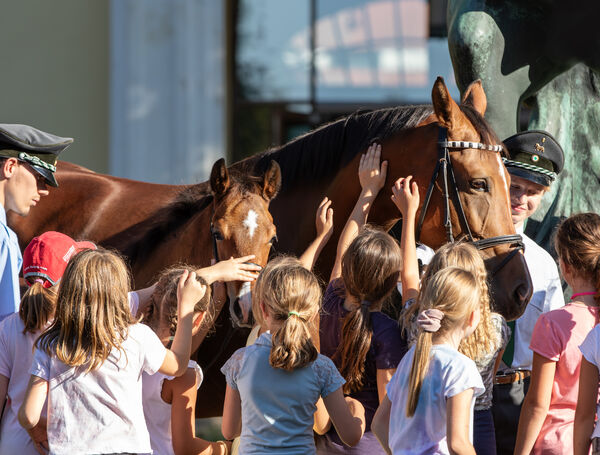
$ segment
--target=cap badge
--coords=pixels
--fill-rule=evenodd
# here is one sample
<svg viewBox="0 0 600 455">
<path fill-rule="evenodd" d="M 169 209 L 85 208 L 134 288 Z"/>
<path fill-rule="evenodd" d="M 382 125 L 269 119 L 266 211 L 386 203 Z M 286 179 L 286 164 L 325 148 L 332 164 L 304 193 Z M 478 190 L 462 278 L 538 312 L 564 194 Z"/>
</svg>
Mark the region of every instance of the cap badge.
<svg viewBox="0 0 600 455">
<path fill-rule="evenodd" d="M 545 149 L 544 150 L 544 146 L 537 143 L 535 145 L 535 150 L 539 152 L 539 153 L 543 153 Z M 542 145 L 545 142 L 546 138 L 544 137 L 541 142 L 542 142 Z M 534 159 L 534 161 L 537 161 L 537 159 Z M 539 157 L 535 157 L 538 158 L 539 160 Z"/>
<path fill-rule="evenodd" d="M 539 156 L 534 154 L 535 155 L 532 155 L 531 159 L 534 163 L 535 162 L 539 161 Z"/>
</svg>

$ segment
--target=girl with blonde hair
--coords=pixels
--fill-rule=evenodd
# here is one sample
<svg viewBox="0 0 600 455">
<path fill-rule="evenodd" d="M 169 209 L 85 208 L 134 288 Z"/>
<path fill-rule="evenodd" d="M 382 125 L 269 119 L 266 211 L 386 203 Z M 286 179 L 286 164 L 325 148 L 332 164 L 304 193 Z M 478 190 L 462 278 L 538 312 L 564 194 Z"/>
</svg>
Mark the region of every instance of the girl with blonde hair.
<svg viewBox="0 0 600 455">
<path fill-rule="evenodd" d="M 485 387 L 485 392 L 476 398 L 473 425 L 473 444 L 477 452 L 492 455 L 496 454 L 496 445 L 494 423 L 491 409 L 494 378 L 504 350 L 510 338 L 510 329 L 502 316 L 491 311 L 486 269 L 482 257 L 475 247 L 465 242 L 449 243 L 439 248 L 426 268 L 422 280 L 420 280 L 415 245 L 415 219 L 419 204 L 419 195 L 417 183 L 410 176 L 398 180 L 394 185 L 392 199 L 400 211 L 403 219 L 401 244 L 402 248 L 404 265 L 401 276 L 405 306 L 401 314 L 401 323 L 411 342 L 416 340 L 417 327 L 416 320 L 418 308 L 415 302 L 420 290 L 424 288 L 431 276 L 450 265 L 472 272 L 476 278 L 480 291 L 480 322 L 473 333 L 462 341 L 459 347 L 459 352 L 474 360 Z"/>
<path fill-rule="evenodd" d="M 153 373 L 158 372 L 178 377 L 186 371 L 190 354 L 193 311 L 196 302 L 203 297 L 207 287 L 196 280 L 196 273 L 185 271 L 178 282 L 178 325 L 171 348 L 167 350 L 149 327 L 135 322 L 131 314 L 128 299 L 130 280 L 125 263 L 117 254 L 103 249 L 82 251 L 69 262 L 59 286 L 56 309 L 53 322 L 42 334 L 36 344 L 30 379 L 18 417 L 23 428 L 32 429 L 38 422 L 47 396 L 48 400 L 47 436 L 50 452 L 54 454 L 93 453 L 150 453 L 151 448 L 142 410 L 141 372 Z"/>
<path fill-rule="evenodd" d="M 295 258 L 282 257 L 270 261 L 257 280 L 253 297 L 261 312 L 261 322 L 267 330 L 252 345 L 239 349 L 226 363 L 221 370 L 226 377 L 227 385 L 223 414 L 222 433 L 229 440 L 241 434 L 239 454 L 264 453 L 308 454 L 316 452 L 312 429 L 314 420 L 330 419 L 347 445 L 356 445 L 364 431 L 364 409 L 354 400 L 344 400 L 342 389 L 344 382 L 331 360 L 317 352 L 310 335 L 311 322 L 319 311 L 321 291 L 317 278 Z M 317 408 L 317 402 L 322 396 L 324 407 Z"/>
<path fill-rule="evenodd" d="M 403 453 L 422 454 L 438 453 L 443 454 L 476 454 L 470 440 L 470 430 L 475 399 L 484 390 L 481 378 L 473 361 L 458 351 L 459 343 L 475 331 L 480 318 L 480 287 L 477 279 L 471 272 L 455 267 L 447 267 L 432 275 L 418 298 L 418 336 L 415 344 L 410 348 L 387 387 L 387 393 L 373 419 L 372 428 L 387 453 L 399 454 Z"/>
<path fill-rule="evenodd" d="M 559 225 L 555 238 L 555 248 L 558 254 L 560 273 L 572 290 L 571 300 L 563 307 L 542 314 L 536 322 L 530 344 L 533 356 L 530 384 L 520 415 L 514 454 L 590 454 L 590 440 L 600 435 L 598 428 L 593 431 L 598 393 L 598 363 L 599 341 L 597 324 L 600 313 L 600 215 L 593 213 L 583 213 L 570 216 Z M 597 451 L 597 439 L 594 444 Z"/>
<path fill-rule="evenodd" d="M 358 175 L 362 190 L 339 238 L 336 259 L 329 283 L 323 299 L 323 309 L 320 322 L 321 352 L 332 359 L 346 381 L 343 393 L 361 402 L 365 409 L 366 429 L 364 436 L 356 447 L 350 448 L 345 446 L 335 431 L 331 429 L 317 440 L 317 450 L 320 455 L 333 454 L 369 453 L 373 455 L 383 453 L 381 447 L 370 429 L 372 417 L 385 393 L 385 388 L 406 351 L 406 346 L 397 322 L 380 311 L 386 299 L 396 286 L 401 268 L 401 252 L 398 243 L 384 231 L 366 224 L 370 208 L 385 182 L 387 162 L 380 163 L 382 146 L 374 143 L 360 159 Z M 319 434 L 325 429 L 315 428 Z"/>
</svg>

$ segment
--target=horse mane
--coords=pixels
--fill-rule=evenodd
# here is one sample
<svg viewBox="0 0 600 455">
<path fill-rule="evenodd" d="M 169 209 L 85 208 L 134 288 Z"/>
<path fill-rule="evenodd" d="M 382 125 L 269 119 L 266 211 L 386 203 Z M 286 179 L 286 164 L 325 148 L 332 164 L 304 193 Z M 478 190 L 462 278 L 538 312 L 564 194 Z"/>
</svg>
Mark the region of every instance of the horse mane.
<svg viewBox="0 0 600 455">
<path fill-rule="evenodd" d="M 385 140 L 405 130 L 413 128 L 434 112 L 431 105 L 412 105 L 366 111 L 360 110 L 346 117 L 333 121 L 303 135 L 280 147 L 276 147 L 248 158 L 233 165 L 239 169 L 262 174 L 273 160 L 277 161 L 281 168 L 282 190 L 294 185 L 297 181 L 308 178 L 313 181 L 323 180 L 332 175 L 349 163 L 357 153 L 364 152 L 371 143 Z"/>
</svg>

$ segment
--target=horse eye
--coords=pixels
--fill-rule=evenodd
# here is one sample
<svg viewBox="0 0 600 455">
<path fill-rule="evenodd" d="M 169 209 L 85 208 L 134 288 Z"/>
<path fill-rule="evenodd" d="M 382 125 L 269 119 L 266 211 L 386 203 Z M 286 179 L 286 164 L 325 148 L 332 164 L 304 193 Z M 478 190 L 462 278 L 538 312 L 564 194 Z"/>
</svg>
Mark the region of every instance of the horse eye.
<svg viewBox="0 0 600 455">
<path fill-rule="evenodd" d="M 224 240 L 224 238 L 220 231 L 213 231 L 213 235 L 215 239 L 220 241 Z"/>
<path fill-rule="evenodd" d="M 277 235 L 273 236 L 269 242 L 272 245 L 278 241 Z"/>
<path fill-rule="evenodd" d="M 485 179 L 475 179 L 470 181 L 470 187 L 476 191 L 482 192 L 487 191 L 488 191 L 488 187 L 487 183 Z"/>
</svg>

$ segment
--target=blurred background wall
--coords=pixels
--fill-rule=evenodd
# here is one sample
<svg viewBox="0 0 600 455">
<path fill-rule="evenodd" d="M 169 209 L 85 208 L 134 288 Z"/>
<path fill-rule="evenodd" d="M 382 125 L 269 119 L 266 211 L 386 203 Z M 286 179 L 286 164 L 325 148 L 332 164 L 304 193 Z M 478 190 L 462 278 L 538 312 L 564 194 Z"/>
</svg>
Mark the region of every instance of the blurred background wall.
<svg viewBox="0 0 600 455">
<path fill-rule="evenodd" d="M 432 83 L 438 75 L 444 76 L 454 96 L 458 96 L 446 43 L 445 0 L 100 0 L 92 1 L 69 0 L 4 2 L 0 30 L 2 38 L 0 123 L 28 123 L 44 130 L 77 139 L 62 157 L 95 170 L 129 178 L 164 183 L 190 183 L 207 179 L 213 161 L 224 155 L 229 163 L 285 142 L 321 124 L 363 108 L 371 109 L 393 105 L 429 103 Z"/>
</svg>

